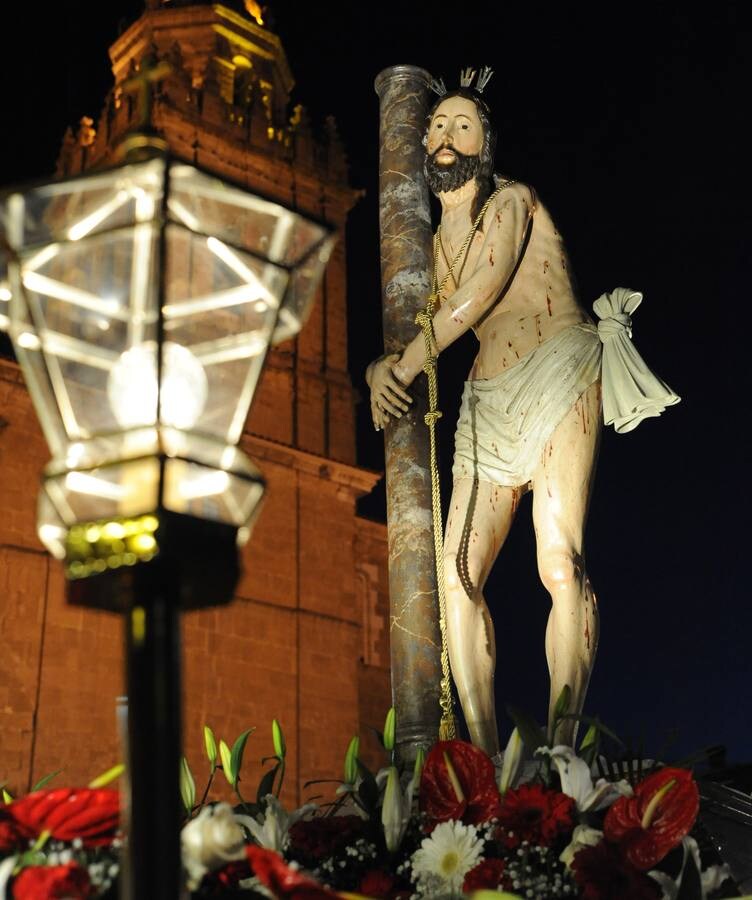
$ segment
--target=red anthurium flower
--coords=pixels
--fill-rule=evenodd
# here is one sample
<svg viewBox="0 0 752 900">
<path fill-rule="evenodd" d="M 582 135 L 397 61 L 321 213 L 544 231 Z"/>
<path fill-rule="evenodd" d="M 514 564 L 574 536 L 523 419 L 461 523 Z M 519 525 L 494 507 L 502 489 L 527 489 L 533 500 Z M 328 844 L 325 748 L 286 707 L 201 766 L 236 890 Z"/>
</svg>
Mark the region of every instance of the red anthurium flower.
<svg viewBox="0 0 752 900">
<path fill-rule="evenodd" d="M 580 887 L 580 895 L 583 900 L 654 900 L 661 896 L 661 891 L 656 882 L 635 868 L 626 860 L 617 846 L 602 841 L 595 846 L 583 848 L 575 854 L 571 867 L 575 879 Z"/>
<path fill-rule="evenodd" d="M 678 845 L 694 824 L 699 808 L 699 796 L 697 786 L 688 770 L 673 768 L 665 768 L 644 779 L 635 789 L 634 796 L 630 798 L 620 797 L 609 809 L 604 822 L 604 835 L 608 841 L 620 844 L 627 859 L 636 868 L 646 871 L 654 867 L 672 849 Z"/>
<path fill-rule="evenodd" d="M 305 875 L 287 865 L 277 852 L 253 845 L 245 847 L 247 857 L 254 873 L 278 900 L 329 900 L 339 895 L 323 887 Z"/>
<path fill-rule="evenodd" d="M 550 846 L 561 833 L 572 829 L 575 803 L 571 797 L 553 790 L 549 790 L 537 784 L 525 784 L 516 789 L 509 790 L 504 796 L 502 805 L 498 815 L 501 834 L 500 838 L 506 846 L 512 848 L 517 847 L 524 841 L 540 846 Z"/>
<path fill-rule="evenodd" d="M 119 821 L 119 793 L 114 789 L 64 788 L 37 791 L 13 802 L 6 809 L 12 817 L 18 828 L 26 837 L 35 837 L 47 830 L 56 840 L 70 841 L 79 836 L 87 847 L 109 843 L 115 835 Z"/>
<path fill-rule="evenodd" d="M 480 890 L 495 890 L 500 886 L 505 888 L 511 886 L 505 876 L 506 864 L 504 860 L 493 858 L 481 860 L 466 876 L 463 885 L 463 892 L 468 894 Z"/>
<path fill-rule="evenodd" d="M 57 866 L 36 866 L 24 868 L 14 880 L 12 886 L 12 900 L 54 900 L 54 898 L 65 898 L 65 900 L 83 900 L 94 895 L 87 870 L 73 863 Z"/>
<path fill-rule="evenodd" d="M 455 819 L 467 824 L 477 824 L 487 821 L 498 814 L 500 797 L 495 778 L 495 770 L 492 760 L 481 750 L 468 743 L 457 740 L 437 742 L 427 756 L 422 773 L 420 788 L 420 808 L 436 823 Z"/>
</svg>

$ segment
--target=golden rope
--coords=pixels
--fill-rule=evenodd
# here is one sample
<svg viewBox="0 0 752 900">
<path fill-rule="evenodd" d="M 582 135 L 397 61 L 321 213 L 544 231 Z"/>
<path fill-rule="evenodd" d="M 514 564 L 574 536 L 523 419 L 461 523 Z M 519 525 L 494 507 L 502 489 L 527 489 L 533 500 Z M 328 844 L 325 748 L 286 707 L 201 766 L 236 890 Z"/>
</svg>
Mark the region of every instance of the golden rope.
<svg viewBox="0 0 752 900">
<path fill-rule="evenodd" d="M 425 309 L 417 314 L 415 321 L 422 329 L 425 341 L 426 355 L 423 370 L 427 374 L 429 405 L 424 420 L 429 429 L 433 529 L 441 641 L 441 655 L 442 677 L 440 685 L 440 705 L 442 713 L 439 729 L 439 740 L 453 740 L 457 734 L 452 695 L 447 636 L 443 543 L 443 526 L 441 508 L 440 486 L 435 424 L 442 414 L 438 407 L 437 362 L 438 353 L 434 354 L 434 346 L 438 351 L 433 328 L 433 318 L 437 302 L 446 283 L 453 273 L 454 267 L 466 252 L 480 225 L 490 205 L 501 190 L 514 182 L 506 180 L 488 198 L 475 220 L 464 242 L 453 260 L 440 284 L 438 282 L 438 253 L 441 225 L 434 236 L 432 287 Z"/>
</svg>

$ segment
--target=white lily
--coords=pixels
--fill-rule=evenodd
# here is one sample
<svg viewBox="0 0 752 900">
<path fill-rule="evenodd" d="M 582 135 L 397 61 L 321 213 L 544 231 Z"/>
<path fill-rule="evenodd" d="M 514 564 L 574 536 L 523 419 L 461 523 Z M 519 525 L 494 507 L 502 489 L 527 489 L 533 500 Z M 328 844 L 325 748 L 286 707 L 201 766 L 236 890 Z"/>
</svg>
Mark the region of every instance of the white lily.
<svg viewBox="0 0 752 900">
<path fill-rule="evenodd" d="M 536 755 L 547 755 L 551 757 L 559 775 L 562 792 L 575 800 L 578 811 L 582 812 L 599 810 L 611 805 L 618 796 L 633 797 L 633 791 L 626 779 L 613 783 L 601 778 L 593 785 L 590 769 L 583 759 L 578 758 L 571 746 L 558 745 L 553 748 L 541 747 L 535 751 Z"/>
<path fill-rule="evenodd" d="M 249 817 L 243 817 L 243 823 L 259 846 L 282 853 L 289 843 L 289 830 L 292 825 L 317 808 L 316 804 L 309 803 L 290 813 L 285 810 L 277 797 L 272 794 L 268 794 L 264 798 L 265 809 L 263 814 L 259 814 L 256 820 Z"/>
<path fill-rule="evenodd" d="M 657 870 L 653 870 L 646 873 L 662 888 L 662 900 L 676 900 L 679 894 L 687 865 L 691 859 L 693 864 L 700 874 L 701 894 L 703 900 L 711 893 L 719 889 L 725 879 L 731 877 L 731 871 L 727 865 L 711 866 L 702 872 L 699 848 L 695 840 L 689 836 L 685 836 L 682 841 L 683 855 L 682 867 L 677 878 L 673 879 L 665 873 Z"/>
<path fill-rule="evenodd" d="M 181 843 L 183 864 L 188 874 L 188 885 L 192 891 L 197 888 L 205 874 L 224 865 L 228 862 L 244 858 L 245 838 L 240 824 L 248 825 L 249 817 L 235 814 L 231 806 L 226 803 L 219 803 L 212 806 L 204 807 L 195 818 L 189 821 L 181 830 Z"/>
<path fill-rule="evenodd" d="M 523 745 L 518 729 L 515 727 L 511 734 L 503 754 L 503 760 L 499 784 L 500 793 L 503 796 L 514 784 L 521 766 Z"/>
<path fill-rule="evenodd" d="M 571 842 L 561 853 L 559 859 L 569 869 L 576 853 L 587 847 L 595 846 L 600 842 L 603 837 L 603 832 L 599 830 L 583 825 L 577 825 L 573 831 Z"/>
<path fill-rule="evenodd" d="M 376 776 L 377 785 L 381 786 L 386 781 L 382 804 L 381 820 L 384 831 L 386 845 L 389 852 L 394 852 L 399 846 L 403 838 L 412 813 L 413 797 L 417 782 L 415 775 L 411 778 L 403 792 L 400 782 L 399 773 L 395 766 L 390 766 L 380 770 Z"/>
</svg>

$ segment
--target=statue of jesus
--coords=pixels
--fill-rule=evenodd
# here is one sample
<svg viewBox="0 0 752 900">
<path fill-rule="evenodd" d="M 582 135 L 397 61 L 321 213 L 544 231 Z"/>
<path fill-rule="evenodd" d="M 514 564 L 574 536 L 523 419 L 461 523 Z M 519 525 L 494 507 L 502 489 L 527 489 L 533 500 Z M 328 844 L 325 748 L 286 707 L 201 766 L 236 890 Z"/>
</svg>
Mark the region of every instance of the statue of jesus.
<svg viewBox="0 0 752 900">
<path fill-rule="evenodd" d="M 550 680 L 549 721 L 562 688 L 570 686 L 572 714 L 581 712 L 599 639 L 598 603 L 586 571 L 583 538 L 601 431 L 601 334 L 578 300 L 563 239 L 531 186 L 493 175 L 495 136 L 488 107 L 478 91 L 466 86 L 441 96 L 430 112 L 425 140 L 427 185 L 441 202 L 441 219 L 435 241 L 435 277 L 442 287 L 433 325 L 437 355 L 472 327 L 480 346 L 465 386 L 456 433 L 452 496 L 444 543 L 447 638 L 452 673 L 472 741 L 492 757 L 499 752 L 493 681 L 496 657 L 494 628 L 482 590 L 508 534 L 522 495 L 531 489 L 539 575 L 552 600 L 545 641 Z M 409 409 L 408 387 L 421 371 L 425 360 L 425 339 L 420 331 L 402 352 L 372 361 L 366 373 L 374 425 L 378 431 Z M 557 742 L 572 742 L 576 724 L 570 719 L 559 726 Z M 616 315 L 616 327 L 628 328 L 628 317 Z M 663 405 L 679 400 L 673 394 Z"/>
</svg>

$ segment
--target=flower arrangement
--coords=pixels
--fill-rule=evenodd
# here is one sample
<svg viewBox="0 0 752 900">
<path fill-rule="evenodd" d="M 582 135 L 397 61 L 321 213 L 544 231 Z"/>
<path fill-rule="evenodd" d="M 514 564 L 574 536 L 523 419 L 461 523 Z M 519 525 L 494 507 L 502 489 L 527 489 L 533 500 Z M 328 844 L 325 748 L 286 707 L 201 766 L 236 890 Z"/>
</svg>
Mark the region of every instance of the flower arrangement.
<svg viewBox="0 0 752 900">
<path fill-rule="evenodd" d="M 383 898 L 387 900 L 443 900 L 509 898 L 582 898 L 588 900 L 689 900 L 735 896 L 726 865 L 707 865 L 692 834 L 699 807 L 698 789 L 689 769 L 638 765 L 631 778 L 608 777 L 599 751 L 601 736 L 611 732 L 594 720 L 578 750 L 554 743 L 558 723 L 567 718 L 567 696 L 562 696 L 549 735 L 519 713 L 500 768 L 478 748 L 459 740 L 438 742 L 405 773 L 395 760 L 395 710 L 388 713 L 382 738 L 388 764 L 375 774 L 359 759 L 359 739 L 353 738 L 345 755 L 343 777 L 333 802 L 286 811 L 279 799 L 285 771 L 286 748 L 282 730 L 275 720 L 272 729 L 274 754 L 252 801 L 242 795 L 240 771 L 250 728 L 230 747 L 204 727 L 210 780 L 198 802 L 195 780 L 186 760 L 181 763 L 181 794 L 186 812 L 181 838 L 187 885 L 194 898 L 224 897 L 311 900 L 327 898 Z M 0 808 L 0 899 L 31 900 L 44 897 L 80 898 L 114 896 L 119 850 L 117 793 L 97 783 L 84 790 L 39 788 L 18 801 L 8 797 Z M 233 789 L 239 803 L 207 803 L 210 786 L 220 770 Z"/>
</svg>

